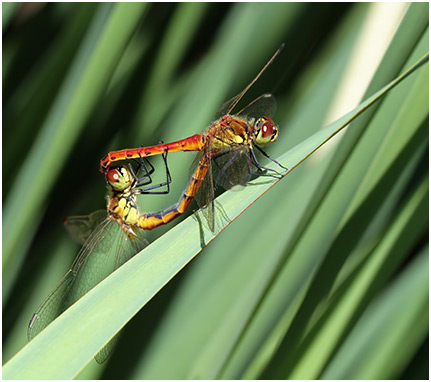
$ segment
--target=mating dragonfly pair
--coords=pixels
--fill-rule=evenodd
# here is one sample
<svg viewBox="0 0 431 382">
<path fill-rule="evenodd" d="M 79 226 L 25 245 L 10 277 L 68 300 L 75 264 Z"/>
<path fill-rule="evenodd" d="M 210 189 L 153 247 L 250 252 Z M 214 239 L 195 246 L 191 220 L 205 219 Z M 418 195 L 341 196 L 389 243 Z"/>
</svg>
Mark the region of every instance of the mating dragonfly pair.
<svg viewBox="0 0 431 382">
<path fill-rule="evenodd" d="M 219 185 L 228 190 L 235 185 L 245 185 L 252 175 L 280 178 L 283 174 L 275 170 L 262 166 L 257 159 L 254 148 L 285 171 L 288 170 L 264 152 L 262 148 L 274 142 L 278 136 L 278 128 L 271 119 L 276 107 L 275 98 L 270 94 L 262 95 L 236 114 L 232 114 L 233 109 L 280 52 L 282 45 L 259 73 L 243 91 L 223 105 L 218 119 L 202 134 L 198 134 L 175 142 L 146 147 L 111 152 L 101 160 L 100 170 L 106 177 L 109 192 L 107 211 L 98 211 L 86 217 L 71 218 L 68 222 L 69 227 L 78 226 L 85 226 L 90 234 L 69 271 L 32 317 L 28 327 L 28 340 L 32 339 L 59 315 L 107 276 L 146 246 L 146 241 L 142 235 L 142 230 L 149 230 L 171 221 L 178 216 L 184 213 L 195 197 L 200 208 L 205 208 L 209 228 L 214 231 L 214 188 Z M 167 153 L 177 151 L 195 151 L 199 152 L 192 166 L 192 174 L 189 184 L 176 204 L 163 211 L 150 213 L 140 212 L 138 205 L 138 195 L 147 194 L 163 194 L 168 192 L 171 179 L 167 163 Z M 151 177 L 154 170 L 147 158 L 156 155 L 162 155 L 166 173 L 166 181 L 153 186 Z M 101 363 L 107 358 L 117 340 L 117 336 L 96 355 L 96 361 Z M 137 160 L 139 165 L 135 172 L 131 166 L 114 166 L 114 162 Z M 91 233 L 94 222 L 101 222 Z"/>
</svg>

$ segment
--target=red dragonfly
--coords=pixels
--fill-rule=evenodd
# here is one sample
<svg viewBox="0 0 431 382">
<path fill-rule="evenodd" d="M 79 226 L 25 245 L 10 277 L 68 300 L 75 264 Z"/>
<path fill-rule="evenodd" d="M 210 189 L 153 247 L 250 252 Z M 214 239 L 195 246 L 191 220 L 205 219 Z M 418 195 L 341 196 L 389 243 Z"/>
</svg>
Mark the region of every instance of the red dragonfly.
<svg viewBox="0 0 431 382">
<path fill-rule="evenodd" d="M 270 94 L 263 94 L 237 113 L 231 114 L 235 107 L 250 88 L 279 54 L 285 45 L 282 45 L 253 80 L 248 84 L 244 90 L 223 105 L 221 115 L 203 134 L 199 134 L 174 142 L 132 149 L 127 149 L 111 152 L 101 160 L 100 171 L 105 174 L 109 174 L 110 167 L 113 162 L 151 156 L 173 151 L 200 151 L 192 167 L 192 173 L 190 182 L 177 204 L 164 211 L 160 212 L 158 216 L 152 215 L 150 219 L 142 220 L 140 226 L 144 229 L 151 229 L 159 225 L 168 223 L 176 217 L 184 212 L 195 196 L 200 207 L 207 207 L 207 218 L 210 229 L 214 231 L 214 188 L 219 185 L 228 190 L 235 185 L 245 185 L 253 175 L 266 176 L 279 178 L 283 175 L 275 170 L 261 166 L 255 156 L 254 147 L 284 170 L 288 170 L 264 152 L 261 147 L 268 145 L 276 140 L 278 136 L 278 128 L 271 118 L 276 108 L 275 98 Z M 257 174 L 253 173 L 253 165 L 257 170 Z"/>
</svg>

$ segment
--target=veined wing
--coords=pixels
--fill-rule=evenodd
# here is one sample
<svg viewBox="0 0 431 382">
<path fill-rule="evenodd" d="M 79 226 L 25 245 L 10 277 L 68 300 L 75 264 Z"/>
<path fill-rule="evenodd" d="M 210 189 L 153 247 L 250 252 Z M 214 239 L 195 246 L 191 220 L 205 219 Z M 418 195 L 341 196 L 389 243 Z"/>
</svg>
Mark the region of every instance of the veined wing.
<svg viewBox="0 0 431 382">
<path fill-rule="evenodd" d="M 95 230 L 102 221 L 107 218 L 107 213 L 106 209 L 102 209 L 94 212 L 88 215 L 73 216 L 69 217 L 65 220 L 64 224 L 69 235 L 73 240 L 82 245 L 83 245 L 90 236 Z"/>
<path fill-rule="evenodd" d="M 142 237 L 128 238 L 118 223 L 110 218 L 106 218 L 89 237 L 80 251 L 72 266 L 57 286 L 45 300 L 32 317 L 29 324 L 27 333 L 29 342 L 56 318 L 107 276 L 146 246 L 146 242 Z M 95 358 L 99 363 L 103 362 L 112 350 L 115 341 L 111 340 Z"/>
<path fill-rule="evenodd" d="M 245 186 L 249 180 L 252 172 L 252 166 L 248 152 L 249 150 L 248 146 L 241 146 L 243 147 L 222 154 L 215 157 L 212 162 L 212 175 L 215 186 L 222 186 L 226 191 L 237 185 Z"/>
<path fill-rule="evenodd" d="M 195 175 L 197 171 L 199 166 L 202 166 L 202 162 L 206 163 L 208 168 L 202 182 L 200 184 L 194 197 L 198 205 L 201 209 L 208 222 L 209 227 L 213 232 L 214 228 L 214 187 L 211 168 L 211 150 L 202 150 L 197 156 L 191 166 L 190 171 L 190 179 Z"/>
<path fill-rule="evenodd" d="M 268 117 L 272 117 L 275 113 L 277 104 L 275 98 L 272 94 L 265 93 L 253 101 L 237 113 L 236 114 L 240 116 L 245 116 L 249 118 L 254 118 L 256 119 L 264 116 Z"/>
<path fill-rule="evenodd" d="M 216 116 L 217 119 L 224 115 L 232 113 L 235 107 L 251 87 L 259 78 L 268 67 L 280 53 L 284 47 L 284 42 L 277 50 L 274 54 L 257 75 L 241 92 L 231 99 L 222 105 Z M 241 112 L 234 114 L 240 115 Z M 264 115 L 259 115 L 262 116 Z M 266 115 L 269 116 L 271 115 Z"/>
</svg>

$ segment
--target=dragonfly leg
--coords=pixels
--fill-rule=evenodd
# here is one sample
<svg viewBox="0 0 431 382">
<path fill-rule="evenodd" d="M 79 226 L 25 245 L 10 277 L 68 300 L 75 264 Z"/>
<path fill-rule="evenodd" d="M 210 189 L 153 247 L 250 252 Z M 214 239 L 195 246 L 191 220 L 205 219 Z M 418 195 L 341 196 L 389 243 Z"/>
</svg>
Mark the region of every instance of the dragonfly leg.
<svg viewBox="0 0 431 382">
<path fill-rule="evenodd" d="M 284 175 L 273 169 L 262 166 L 258 161 L 252 148 L 249 151 L 250 155 L 250 159 L 253 164 L 261 171 L 266 171 L 270 173 L 262 173 L 254 174 L 252 175 L 266 176 L 279 179 Z M 270 159 L 281 166 L 281 167 L 286 168 L 280 164 L 276 161 L 271 158 L 270 156 L 263 152 L 263 150 L 258 147 L 259 150 L 263 153 Z"/>
<path fill-rule="evenodd" d="M 285 170 L 288 171 L 288 168 L 280 164 L 280 163 L 270 156 L 262 149 L 258 146 L 256 145 L 255 147 L 266 157 L 272 161 Z M 255 157 L 254 155 L 254 151 L 253 154 L 254 158 Z"/>
<path fill-rule="evenodd" d="M 139 156 L 139 161 L 133 157 L 133 160 L 138 163 L 138 167 L 136 173 L 143 169 L 144 175 L 138 179 L 134 172 L 129 162 L 129 168 L 132 174 L 137 182 L 137 186 L 140 187 L 152 183 L 151 175 L 154 173 L 155 169 L 147 157 L 141 155 L 141 150 L 138 150 Z M 162 156 L 165 162 L 165 166 L 167 167 L 166 157 L 162 151 Z M 170 175 L 168 171 L 168 176 L 170 180 Z M 163 144 L 163 141 L 160 141 L 160 144 Z"/>
<path fill-rule="evenodd" d="M 147 162 L 147 166 L 148 164 L 151 168 L 152 169 L 148 170 L 143 160 L 141 163 L 137 161 L 138 165 L 135 172 L 132 167 L 131 163 L 128 163 L 128 167 L 131 174 L 134 180 L 136 187 L 142 187 L 148 184 L 151 184 L 152 182 L 151 174 L 154 172 L 154 168 L 148 160 L 146 160 Z M 137 173 L 138 175 L 141 171 L 145 174 L 139 178 L 138 177 Z"/>
<path fill-rule="evenodd" d="M 135 159 L 133 160 L 138 163 L 137 173 L 142 169 L 143 169 L 144 175 L 140 178 L 138 179 L 136 175 L 134 173 L 131 167 L 130 162 L 129 164 L 129 168 L 134 176 L 135 180 L 137 181 L 138 187 L 141 186 L 149 184 L 152 182 L 151 176 L 154 172 L 155 171 L 154 167 L 151 163 L 148 158 L 140 156 L 140 160 L 139 161 Z"/>
<path fill-rule="evenodd" d="M 162 153 L 162 157 L 165 165 L 166 177 L 166 181 L 158 184 L 145 187 L 144 188 L 143 186 L 149 183 L 144 183 L 142 184 L 138 182 L 137 187 L 141 187 L 137 191 L 138 194 L 165 194 L 169 193 L 170 189 L 170 184 L 172 180 L 167 162 L 167 159 L 168 149 L 165 149 L 164 153 Z M 166 186 L 166 190 L 160 191 L 153 191 L 151 190 Z M 151 181 L 151 177 L 147 174 L 149 178 Z M 154 167 L 150 164 L 153 169 Z M 145 159 L 147 158 L 142 158 Z"/>
</svg>

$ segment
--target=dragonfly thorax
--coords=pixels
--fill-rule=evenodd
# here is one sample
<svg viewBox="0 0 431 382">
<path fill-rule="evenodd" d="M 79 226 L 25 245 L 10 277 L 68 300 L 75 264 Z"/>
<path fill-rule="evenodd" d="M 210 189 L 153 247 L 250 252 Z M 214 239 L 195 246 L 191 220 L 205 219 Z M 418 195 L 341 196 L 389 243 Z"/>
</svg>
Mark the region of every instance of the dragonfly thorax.
<svg viewBox="0 0 431 382">
<path fill-rule="evenodd" d="M 138 208 L 136 201 L 134 197 L 129 197 L 126 195 L 122 195 L 119 197 L 112 197 L 108 206 L 108 212 L 117 216 L 128 224 L 132 225 L 136 224 L 138 215 L 139 215 Z"/>
<path fill-rule="evenodd" d="M 232 149 L 232 146 L 241 145 L 249 145 L 248 127 L 249 123 L 246 119 L 238 116 L 226 115 L 215 121 L 205 138 L 205 145 L 209 146 L 213 152 L 220 151 L 220 152 Z"/>
</svg>

